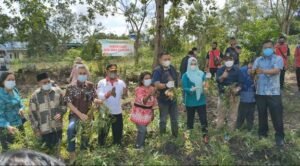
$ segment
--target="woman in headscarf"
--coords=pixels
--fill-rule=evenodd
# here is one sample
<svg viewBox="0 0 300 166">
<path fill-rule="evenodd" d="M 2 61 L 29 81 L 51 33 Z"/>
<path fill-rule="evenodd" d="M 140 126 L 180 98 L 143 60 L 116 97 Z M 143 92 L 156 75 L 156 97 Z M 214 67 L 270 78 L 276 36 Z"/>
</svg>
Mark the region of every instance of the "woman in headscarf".
<svg viewBox="0 0 300 166">
<path fill-rule="evenodd" d="M 184 102 L 187 109 L 187 126 L 188 130 L 193 129 L 195 114 L 196 111 L 198 113 L 202 129 L 203 137 L 203 141 L 208 144 L 208 137 L 207 133 L 208 133 L 207 127 L 208 125 L 207 121 L 206 106 L 206 98 L 203 92 L 204 88 L 205 78 L 205 73 L 199 69 L 197 59 L 193 57 L 191 57 L 188 61 L 187 72 L 183 75 L 182 80 L 182 84 L 184 92 L 185 97 L 184 98 Z"/>
</svg>

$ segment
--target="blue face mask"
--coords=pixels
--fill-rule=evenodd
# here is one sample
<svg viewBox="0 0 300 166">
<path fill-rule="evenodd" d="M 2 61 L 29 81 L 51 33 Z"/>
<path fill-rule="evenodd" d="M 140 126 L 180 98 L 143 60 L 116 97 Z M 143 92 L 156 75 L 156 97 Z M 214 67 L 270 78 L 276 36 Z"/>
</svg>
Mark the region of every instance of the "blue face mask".
<svg viewBox="0 0 300 166">
<path fill-rule="evenodd" d="M 267 48 L 263 50 L 263 52 L 264 56 L 270 57 L 269 56 L 273 55 L 274 51 L 273 52 L 273 48 Z"/>
<path fill-rule="evenodd" d="M 86 81 L 87 81 L 87 75 L 79 75 L 77 79 L 78 79 L 78 81 L 82 82 L 82 83 Z"/>
<path fill-rule="evenodd" d="M 14 81 L 5 81 L 4 84 L 5 88 L 10 90 L 14 88 L 16 86 L 16 82 Z"/>
</svg>

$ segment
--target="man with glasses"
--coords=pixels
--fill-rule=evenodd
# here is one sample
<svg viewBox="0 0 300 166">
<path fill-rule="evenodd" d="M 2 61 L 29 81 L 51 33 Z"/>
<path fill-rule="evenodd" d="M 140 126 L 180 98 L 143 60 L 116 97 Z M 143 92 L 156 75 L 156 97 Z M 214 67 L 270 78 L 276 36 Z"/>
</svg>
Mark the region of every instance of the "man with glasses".
<svg viewBox="0 0 300 166">
<path fill-rule="evenodd" d="M 63 124 L 62 122 L 63 116 L 66 111 L 66 106 L 63 100 L 63 94 L 62 90 L 58 87 L 53 87 L 50 79 L 47 73 L 42 73 L 37 75 L 37 79 L 39 87 L 32 95 L 30 101 L 30 120 L 32 125 L 32 129 L 33 129 L 36 136 L 41 137 L 42 143 L 45 144 L 48 149 L 53 150 L 55 146 L 56 149 L 56 154 L 59 154 L 59 150 L 58 146 L 60 144 L 62 137 L 62 130 Z"/>
<path fill-rule="evenodd" d="M 255 60 L 253 67 L 253 73 L 257 75 L 256 86 L 256 100 L 258 109 L 259 123 L 259 129 L 258 133 L 260 138 L 267 137 L 268 131 L 268 110 L 269 110 L 275 131 L 275 139 L 278 146 L 284 146 L 284 136 L 283 113 L 283 108 L 280 87 L 280 73 L 284 66 L 283 60 L 280 56 L 276 56 L 274 52 L 274 46 L 272 41 L 268 40 L 263 43 L 263 55 Z"/>
</svg>

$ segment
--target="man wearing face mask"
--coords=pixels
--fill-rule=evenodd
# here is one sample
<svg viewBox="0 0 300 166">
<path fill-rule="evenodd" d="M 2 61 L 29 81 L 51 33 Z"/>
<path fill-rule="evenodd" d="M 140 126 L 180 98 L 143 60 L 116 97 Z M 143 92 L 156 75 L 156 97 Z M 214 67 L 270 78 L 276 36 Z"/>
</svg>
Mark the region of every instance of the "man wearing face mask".
<svg viewBox="0 0 300 166">
<path fill-rule="evenodd" d="M 236 120 L 239 101 L 239 92 L 241 89 L 243 82 L 243 77 L 241 72 L 239 68 L 235 66 L 234 65 L 234 60 L 232 56 L 225 56 L 223 59 L 225 63 L 224 67 L 219 68 L 217 72 L 217 81 L 219 89 L 220 96 L 218 105 L 217 124 L 217 128 L 220 128 L 224 126 L 225 119 L 227 119 L 227 122 L 230 130 L 232 131 L 235 129 L 236 125 Z M 229 96 L 225 96 L 225 91 L 226 87 L 234 87 L 233 91 L 229 98 L 226 98 Z M 229 106 L 226 106 L 226 101 L 224 100 L 229 100 Z"/>
<path fill-rule="evenodd" d="M 57 87 L 53 87 L 50 79 L 47 73 L 42 73 L 37 75 L 37 79 L 39 87 L 32 95 L 30 102 L 30 119 L 33 131 L 37 136 L 42 138 L 42 143 L 45 144 L 48 149 L 54 150 L 56 147 L 56 154 L 59 154 L 59 146 L 61 142 L 62 136 L 62 130 L 63 124 L 62 122 L 63 116 L 67 109 L 65 103 L 63 99 L 63 93 L 61 89 Z"/>
<path fill-rule="evenodd" d="M 164 93 L 169 89 L 174 88 L 178 86 L 178 77 L 177 73 L 175 69 L 171 64 L 171 55 L 168 53 L 163 53 L 161 54 L 160 55 L 160 65 L 155 68 L 153 72 L 152 82 L 153 82 L 157 90 L 159 91 L 158 102 L 160 114 L 160 133 L 163 134 L 166 132 L 166 123 L 168 114 L 170 115 L 171 123 L 171 127 L 173 136 L 177 137 L 178 133 L 178 109 L 176 99 L 171 99 Z"/>
<path fill-rule="evenodd" d="M 106 78 L 99 81 L 97 88 L 97 92 L 99 99 L 103 101 L 105 106 L 108 107 L 111 115 L 112 123 L 111 123 L 113 139 L 113 144 L 121 145 L 122 141 L 123 131 L 123 119 L 121 102 L 122 98 L 123 98 L 127 96 L 127 88 L 125 82 L 118 77 L 118 73 L 117 66 L 116 64 L 111 64 L 106 67 L 107 74 Z M 102 129 L 99 134 L 98 138 L 98 142 L 100 145 L 104 145 L 107 136 L 109 131 L 109 126 L 108 128 Z"/>
<path fill-rule="evenodd" d="M 230 47 L 227 48 L 225 52 L 225 55 L 228 56 L 228 55 L 233 57 L 234 63 L 235 66 L 239 66 L 239 57 L 240 53 L 237 47 L 237 41 L 235 37 L 231 37 L 229 43 L 230 43 Z"/>
<path fill-rule="evenodd" d="M 218 44 L 217 42 L 213 42 L 212 45 L 212 50 L 211 50 L 207 53 L 206 60 L 207 58 L 206 62 L 206 66 L 207 70 L 206 71 L 210 72 L 212 76 L 212 78 L 214 78 L 219 67 L 220 69 L 223 55 L 219 49 L 217 48 Z"/>
<path fill-rule="evenodd" d="M 290 50 L 288 46 L 285 42 L 286 38 L 284 36 L 280 36 L 278 40 L 278 42 L 275 46 L 275 54 L 278 56 L 282 57 L 284 64 L 284 66 L 280 73 L 280 86 L 282 90 L 284 88 L 285 76 L 286 69 L 288 68 L 288 58 L 290 55 Z"/>
<path fill-rule="evenodd" d="M 69 123 L 67 131 L 67 137 L 68 145 L 67 149 L 70 154 L 70 164 L 74 161 L 76 156 L 75 151 L 76 146 L 75 145 L 76 127 L 79 121 L 83 121 L 85 122 L 89 120 L 89 118 L 87 114 L 89 110 L 92 105 L 93 101 L 96 103 L 100 103 L 96 97 L 96 92 L 93 83 L 88 81 L 88 69 L 84 66 L 80 66 L 78 69 L 77 83 L 75 84 L 71 84 L 67 87 L 66 92 L 66 96 L 65 94 L 64 100 L 67 104 L 70 110 L 69 121 Z M 80 144 L 81 142 L 81 149 L 86 149 L 88 146 L 89 139 L 85 136 L 83 135 L 82 134 Z"/>
<path fill-rule="evenodd" d="M 257 74 L 256 89 L 256 99 L 258 111 L 259 129 L 258 133 L 260 138 L 267 137 L 268 133 L 268 110 L 269 110 L 275 131 L 275 139 L 278 146 L 284 146 L 284 137 L 283 114 L 283 108 L 280 87 L 280 72 L 283 68 L 284 64 L 282 58 L 274 54 L 274 50 L 273 41 L 268 40 L 263 43 L 263 55 L 255 60 L 253 67 L 253 71 Z"/>
</svg>

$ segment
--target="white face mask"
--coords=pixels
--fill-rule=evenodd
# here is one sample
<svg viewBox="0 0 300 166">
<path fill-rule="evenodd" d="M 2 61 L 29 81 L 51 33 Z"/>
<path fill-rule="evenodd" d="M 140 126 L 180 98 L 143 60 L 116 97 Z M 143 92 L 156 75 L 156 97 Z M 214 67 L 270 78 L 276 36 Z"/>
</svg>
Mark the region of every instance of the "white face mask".
<svg viewBox="0 0 300 166">
<path fill-rule="evenodd" d="M 46 91 L 50 90 L 52 88 L 52 84 L 50 83 L 49 83 L 45 85 L 42 85 L 42 89 Z"/>
<path fill-rule="evenodd" d="M 143 80 L 143 85 L 147 87 L 151 85 L 152 81 L 151 79 L 145 79 L 147 80 Z"/>
<path fill-rule="evenodd" d="M 194 71 L 194 69 L 195 71 L 197 66 L 196 65 L 192 65 L 191 64 L 190 69 Z"/>
<path fill-rule="evenodd" d="M 209 71 L 207 74 L 206 72 L 206 78 L 209 79 L 213 76 L 212 75 Z"/>
<path fill-rule="evenodd" d="M 10 90 L 14 88 L 16 86 L 16 82 L 14 81 L 5 81 L 4 84 L 5 88 Z"/>
<path fill-rule="evenodd" d="M 234 62 L 235 61 L 226 61 L 225 64 L 225 66 L 229 68 L 233 66 Z"/>
<path fill-rule="evenodd" d="M 167 60 L 168 61 L 163 61 L 163 64 L 161 64 L 165 67 L 169 67 L 171 65 L 171 61 Z"/>
</svg>

